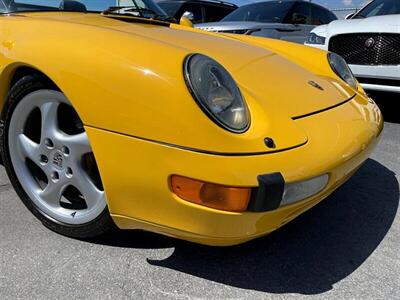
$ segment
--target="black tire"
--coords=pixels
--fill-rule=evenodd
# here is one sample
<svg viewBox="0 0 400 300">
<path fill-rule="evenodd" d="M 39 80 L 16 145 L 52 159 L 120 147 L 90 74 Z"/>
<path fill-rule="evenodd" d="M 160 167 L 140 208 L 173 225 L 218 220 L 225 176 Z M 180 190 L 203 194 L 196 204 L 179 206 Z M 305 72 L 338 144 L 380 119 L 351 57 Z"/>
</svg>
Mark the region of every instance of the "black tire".
<svg viewBox="0 0 400 300">
<path fill-rule="evenodd" d="M 20 198 L 26 207 L 49 229 L 63 235 L 75 238 L 83 239 L 92 238 L 106 233 L 117 228 L 110 215 L 107 206 L 104 210 L 97 218 L 88 223 L 77 225 L 66 224 L 58 221 L 47 215 L 37 207 L 24 190 L 14 170 L 10 156 L 10 151 L 8 143 L 8 136 L 10 120 L 17 105 L 24 97 L 34 92 L 41 90 L 52 90 L 59 91 L 57 87 L 42 75 L 35 74 L 25 76 L 13 85 L 9 92 L 4 106 L 1 115 L 0 132 L 1 136 L 0 140 L 1 154 L 1 158 L 11 183 Z"/>
</svg>

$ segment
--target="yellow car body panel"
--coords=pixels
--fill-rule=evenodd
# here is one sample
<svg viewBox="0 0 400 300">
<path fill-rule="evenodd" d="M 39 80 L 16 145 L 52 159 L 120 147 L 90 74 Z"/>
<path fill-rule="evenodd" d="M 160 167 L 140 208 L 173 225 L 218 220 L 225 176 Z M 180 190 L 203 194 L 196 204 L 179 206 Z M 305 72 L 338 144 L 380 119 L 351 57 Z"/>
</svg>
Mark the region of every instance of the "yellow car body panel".
<svg viewBox="0 0 400 300">
<path fill-rule="evenodd" d="M 42 12 L 0 16 L 0 96 L 3 103 L 14 73 L 23 65 L 39 70 L 51 79 L 69 99 L 83 121 L 98 163 L 112 217 L 119 227 L 151 230 L 202 243 L 214 245 L 230 245 L 246 241 L 274 230 L 323 199 L 347 179 L 368 156 L 377 142 L 383 123 L 379 109 L 370 101 L 361 88 L 353 89 L 340 79 L 329 66 L 326 52 L 285 42 L 244 36 L 214 34 L 179 25 L 159 25 L 120 21 L 91 13 Z M 329 173 L 329 182 L 326 188 L 317 195 L 274 211 L 261 213 L 234 213 L 207 208 L 181 200 L 170 191 L 169 178 L 174 174 L 229 186 L 257 187 L 257 176 L 277 171 L 282 173 L 287 183 L 294 182 Z M 247 103 L 251 116 L 251 126 L 244 134 L 234 134 L 219 127 L 205 115 L 194 100 L 185 83 L 182 71 L 185 58 L 192 53 L 200 53 L 214 58 L 230 72 L 237 83 Z M 277 146 L 273 149 L 265 147 L 264 137 L 273 137 Z M 310 80 L 319 84 L 322 90 L 309 85 Z"/>
<path fill-rule="evenodd" d="M 139 228 L 156 231 L 198 242 L 214 245 L 229 245 L 239 243 L 263 235 L 276 229 L 325 198 L 347 179 L 368 157 L 378 140 L 378 136 L 382 128 L 382 120 L 378 109 L 362 97 L 358 97 L 347 104 L 319 114 L 296 121 L 309 135 L 309 142 L 300 148 L 273 154 L 242 156 L 223 156 L 203 154 L 133 138 L 88 127 L 87 131 L 91 140 L 97 147 L 96 156 L 101 169 L 105 170 L 102 174 L 109 199 L 118 198 L 118 201 L 108 203 L 114 219 L 121 228 Z M 276 172 L 279 169 L 287 182 L 295 182 L 325 174 L 329 174 L 329 182 L 326 188 L 314 197 L 270 212 L 256 213 L 252 212 L 234 213 L 210 209 L 181 200 L 172 193 L 168 185 L 168 179 L 171 174 L 178 174 L 224 185 L 257 187 L 257 175 Z"/>
<path fill-rule="evenodd" d="M 12 68 L 19 64 L 30 65 L 42 71 L 57 84 L 72 102 L 85 124 L 117 132 L 181 146 L 216 152 L 248 153 L 268 152 L 263 142 L 264 136 L 275 136 L 276 150 L 290 148 L 303 144 L 307 139 L 305 133 L 292 122 L 291 117 L 298 116 L 330 106 L 349 98 L 353 92 L 335 76 L 317 76 L 265 48 L 255 47 L 231 38 L 224 38 L 198 30 L 188 30 L 184 27 L 174 28 L 144 24 L 127 23 L 93 14 L 57 13 L 30 13 L 25 16 L 2 17 L 0 31 L 3 41 L 3 62 L 0 67 Z M 197 52 L 213 57 L 229 70 L 240 87 L 251 113 L 251 128 L 246 132 L 238 136 L 225 131 L 211 122 L 194 101 L 186 86 L 182 74 L 182 64 L 186 56 Z M 308 80 L 315 80 L 326 89 L 324 94 L 307 84 Z M 292 101 L 297 97 L 302 97 L 301 101 Z M 334 85 L 344 86 L 339 91 Z M 298 93 L 299 89 L 304 89 L 306 93 Z M 4 42 L 9 43 L 10 47 L 4 47 Z M 297 81 L 300 76 L 305 81 Z M 268 85 L 265 80 L 272 81 Z M 100 102 L 103 108 L 98 108 Z"/>
</svg>

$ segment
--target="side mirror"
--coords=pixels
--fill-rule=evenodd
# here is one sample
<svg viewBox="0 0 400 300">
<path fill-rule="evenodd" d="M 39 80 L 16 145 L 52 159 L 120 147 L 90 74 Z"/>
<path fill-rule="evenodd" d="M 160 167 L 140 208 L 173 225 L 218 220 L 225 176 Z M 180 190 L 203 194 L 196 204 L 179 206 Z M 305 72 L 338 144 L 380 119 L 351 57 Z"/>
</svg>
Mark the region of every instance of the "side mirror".
<svg viewBox="0 0 400 300">
<path fill-rule="evenodd" d="M 356 13 L 352 13 L 347 15 L 346 15 L 345 19 L 347 20 L 352 18 L 355 14 Z"/>
<path fill-rule="evenodd" d="M 192 22 L 191 21 L 191 20 L 184 16 L 183 15 L 180 19 L 179 24 L 183 26 L 192 27 L 194 27 Z"/>
<path fill-rule="evenodd" d="M 294 13 L 292 16 L 292 23 L 295 24 L 306 24 L 307 18 L 307 16 L 299 13 Z"/>
<path fill-rule="evenodd" d="M 194 14 L 190 11 L 185 11 L 182 16 L 187 18 L 188 19 L 193 22 L 194 18 Z"/>
</svg>

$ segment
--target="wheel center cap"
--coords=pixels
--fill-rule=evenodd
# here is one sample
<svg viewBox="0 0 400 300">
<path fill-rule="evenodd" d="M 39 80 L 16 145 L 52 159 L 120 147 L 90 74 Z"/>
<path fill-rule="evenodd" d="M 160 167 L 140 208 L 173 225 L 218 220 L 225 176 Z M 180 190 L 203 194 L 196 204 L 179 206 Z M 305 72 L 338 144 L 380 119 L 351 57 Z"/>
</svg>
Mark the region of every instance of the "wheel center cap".
<svg viewBox="0 0 400 300">
<path fill-rule="evenodd" d="M 63 169 L 64 161 L 63 155 L 61 151 L 55 151 L 52 158 L 52 164 L 59 169 Z"/>
</svg>

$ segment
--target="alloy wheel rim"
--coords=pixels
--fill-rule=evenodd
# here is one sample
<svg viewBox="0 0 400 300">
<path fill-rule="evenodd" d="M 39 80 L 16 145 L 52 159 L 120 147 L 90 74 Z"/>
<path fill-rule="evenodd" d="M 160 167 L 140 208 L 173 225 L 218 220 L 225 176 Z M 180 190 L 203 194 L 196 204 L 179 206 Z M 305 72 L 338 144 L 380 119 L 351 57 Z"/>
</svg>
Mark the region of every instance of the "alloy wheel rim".
<svg viewBox="0 0 400 300">
<path fill-rule="evenodd" d="M 49 217 L 59 222 L 74 225 L 80 225 L 92 221 L 100 215 L 106 207 L 105 195 L 88 137 L 79 118 L 67 99 L 62 93 L 50 90 L 41 90 L 27 95 L 17 104 L 11 118 L 8 135 L 10 157 L 15 172 L 22 187 L 37 207 Z"/>
</svg>

